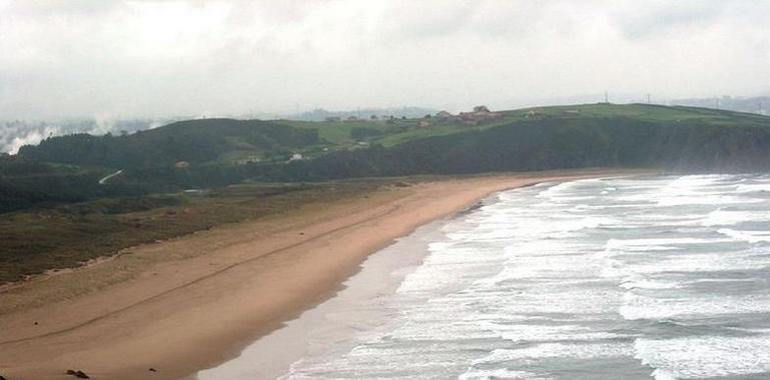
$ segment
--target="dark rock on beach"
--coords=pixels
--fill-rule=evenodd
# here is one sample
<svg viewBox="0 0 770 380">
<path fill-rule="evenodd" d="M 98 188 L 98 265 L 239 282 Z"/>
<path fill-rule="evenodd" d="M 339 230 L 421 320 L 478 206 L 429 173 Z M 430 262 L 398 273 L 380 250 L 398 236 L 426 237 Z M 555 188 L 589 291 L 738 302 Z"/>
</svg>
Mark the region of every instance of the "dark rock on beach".
<svg viewBox="0 0 770 380">
<path fill-rule="evenodd" d="M 79 378 L 83 378 L 86 379 L 90 378 L 88 375 L 81 370 L 77 370 L 77 371 L 69 369 L 69 370 L 66 371 L 66 374 Z"/>
</svg>

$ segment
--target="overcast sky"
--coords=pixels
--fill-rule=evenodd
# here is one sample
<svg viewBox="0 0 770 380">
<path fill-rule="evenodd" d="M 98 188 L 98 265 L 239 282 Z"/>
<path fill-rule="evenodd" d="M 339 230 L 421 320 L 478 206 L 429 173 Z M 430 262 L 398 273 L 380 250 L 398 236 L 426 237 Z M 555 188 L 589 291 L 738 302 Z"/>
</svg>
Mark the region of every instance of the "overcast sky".
<svg viewBox="0 0 770 380">
<path fill-rule="evenodd" d="M 79 1 L 0 0 L 0 119 L 72 116 L 108 116 L 233 115 L 262 112 L 281 113 L 315 108 L 342 109 L 412 105 L 455 110 L 479 103 L 497 108 L 536 103 L 545 99 L 604 93 L 651 94 L 655 99 L 722 95 L 754 95 L 770 93 L 770 1 L 637 1 L 418 1 L 352 0 L 330 1 Z"/>
</svg>

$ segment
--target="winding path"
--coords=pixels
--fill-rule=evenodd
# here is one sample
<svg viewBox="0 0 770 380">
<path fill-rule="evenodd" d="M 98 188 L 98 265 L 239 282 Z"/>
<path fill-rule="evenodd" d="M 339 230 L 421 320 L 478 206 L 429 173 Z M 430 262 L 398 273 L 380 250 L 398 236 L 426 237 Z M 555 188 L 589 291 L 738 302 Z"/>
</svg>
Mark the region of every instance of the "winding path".
<svg viewBox="0 0 770 380">
<path fill-rule="evenodd" d="M 110 179 L 123 173 L 123 170 L 121 169 L 115 172 L 108 175 L 100 179 L 98 182 L 100 185 L 104 185 Z"/>
</svg>

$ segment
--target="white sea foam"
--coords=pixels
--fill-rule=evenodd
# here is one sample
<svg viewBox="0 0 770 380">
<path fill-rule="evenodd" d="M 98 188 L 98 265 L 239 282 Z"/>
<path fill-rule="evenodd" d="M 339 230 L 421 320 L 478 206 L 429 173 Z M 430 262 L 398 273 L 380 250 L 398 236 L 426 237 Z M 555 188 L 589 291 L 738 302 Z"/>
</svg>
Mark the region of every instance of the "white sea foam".
<svg viewBox="0 0 770 380">
<path fill-rule="evenodd" d="M 720 208 L 708 214 L 700 223 L 703 226 L 709 227 L 712 226 L 729 226 L 738 224 L 749 221 L 756 221 L 758 217 L 762 221 L 767 221 L 768 217 L 763 217 L 755 212 L 743 211 L 727 211 Z"/>
<path fill-rule="evenodd" d="M 628 320 L 637 320 L 641 319 L 658 320 L 670 319 L 676 317 L 701 317 L 725 314 L 766 313 L 770 312 L 770 297 L 753 295 L 741 296 L 701 297 L 696 298 L 683 296 L 676 298 L 659 298 L 627 292 L 623 296 L 623 303 L 618 313 Z"/>
<path fill-rule="evenodd" d="M 651 375 L 655 380 L 678 380 L 678 378 L 674 373 L 658 368 L 653 371 Z"/>
<path fill-rule="evenodd" d="M 762 183 L 758 184 L 742 184 L 738 185 L 735 191 L 739 193 L 765 192 L 770 192 L 770 184 Z"/>
<path fill-rule="evenodd" d="M 580 181 L 567 181 L 548 187 L 536 195 L 537 198 L 548 198 L 552 196 L 559 196 L 564 194 L 568 194 L 572 190 L 580 184 Z"/>
<path fill-rule="evenodd" d="M 699 244 L 709 244 L 727 242 L 731 240 L 727 239 L 703 238 L 682 237 L 680 238 L 657 238 L 635 239 L 609 239 L 606 243 L 604 247 L 605 252 L 612 253 L 631 253 L 638 252 L 642 253 L 660 251 L 671 251 L 683 249 L 683 246 Z"/>
<path fill-rule="evenodd" d="M 770 372 L 770 336 L 745 337 L 703 336 L 663 340 L 637 339 L 634 345 L 637 357 L 645 364 L 657 368 L 654 373 L 671 376 L 667 378 L 685 378 L 692 379 L 725 376 L 736 376 Z M 666 376 L 659 379 L 667 379 Z"/>
<path fill-rule="evenodd" d="M 520 349 L 496 349 L 487 355 L 474 361 L 474 365 L 525 359 L 532 359 L 555 358 L 564 357 L 574 359 L 588 359 L 630 356 L 635 353 L 631 344 L 615 343 L 577 343 L 573 344 L 561 343 L 543 343 L 532 346 L 525 347 Z"/>
<path fill-rule="evenodd" d="M 695 205 L 718 205 L 737 204 L 758 203 L 762 200 L 749 198 L 725 195 L 707 194 L 696 194 L 683 194 L 664 196 L 660 197 L 657 203 L 658 206 L 663 206 L 668 207 L 672 206 Z"/>
<path fill-rule="evenodd" d="M 423 264 L 405 277 L 388 305 L 390 318 L 380 329 L 357 337 L 356 348 L 327 353 L 295 363 L 290 378 L 372 378 L 563 379 L 576 365 L 589 372 L 595 362 L 606 372 L 597 372 L 597 378 L 635 378 L 646 364 L 655 380 L 691 379 L 770 372 L 770 340 L 766 326 L 751 323 L 770 312 L 770 292 L 762 291 L 767 281 L 753 272 L 770 267 L 770 256 L 762 243 L 770 240 L 770 219 L 763 210 L 770 210 L 770 199 L 756 194 L 770 189 L 770 178 L 754 177 L 748 182 L 737 176 L 709 175 L 643 179 L 627 178 L 546 184 L 505 192 L 486 200 L 484 206 L 446 224 L 443 238 L 431 243 Z M 731 321 L 731 327 L 717 326 L 710 336 L 707 325 L 711 319 Z M 688 322 L 692 321 L 698 334 L 688 335 Z M 726 328 L 736 336 L 723 336 Z M 607 367 L 616 372 L 607 377 Z"/>
<path fill-rule="evenodd" d="M 675 282 L 659 281 L 642 278 L 631 276 L 622 280 L 620 287 L 626 289 L 671 289 L 678 288 L 682 286 L 680 282 Z"/>
<path fill-rule="evenodd" d="M 719 233 L 730 237 L 734 239 L 739 240 L 745 241 L 751 243 L 770 242 L 770 232 L 764 231 L 745 231 L 726 228 L 723 228 L 716 231 Z"/>
<path fill-rule="evenodd" d="M 596 330 L 585 326 L 570 324 L 545 325 L 527 324 L 505 324 L 492 322 L 480 323 L 481 328 L 493 332 L 503 338 L 515 342 L 525 342 L 529 341 L 542 342 L 555 342 L 569 340 L 584 342 L 629 337 L 627 334 L 620 334 Z"/>
</svg>

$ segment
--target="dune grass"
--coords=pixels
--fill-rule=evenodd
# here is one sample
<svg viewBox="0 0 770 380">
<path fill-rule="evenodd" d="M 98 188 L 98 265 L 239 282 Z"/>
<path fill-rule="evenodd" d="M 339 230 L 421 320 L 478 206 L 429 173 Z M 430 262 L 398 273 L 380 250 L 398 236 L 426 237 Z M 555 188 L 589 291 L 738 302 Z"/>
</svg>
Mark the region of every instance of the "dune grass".
<svg viewBox="0 0 770 380">
<path fill-rule="evenodd" d="M 246 184 L 196 193 L 184 193 L 125 198 L 103 199 L 45 209 L 28 210 L 4 214 L 0 221 L 0 283 L 18 281 L 29 275 L 39 274 L 47 270 L 74 267 L 95 258 L 112 255 L 125 248 L 141 244 L 175 237 L 210 228 L 218 225 L 256 219 L 288 212 L 310 204 L 331 202 L 363 196 L 390 182 L 388 180 L 367 180 L 363 181 L 342 181 L 312 184 Z"/>
</svg>

